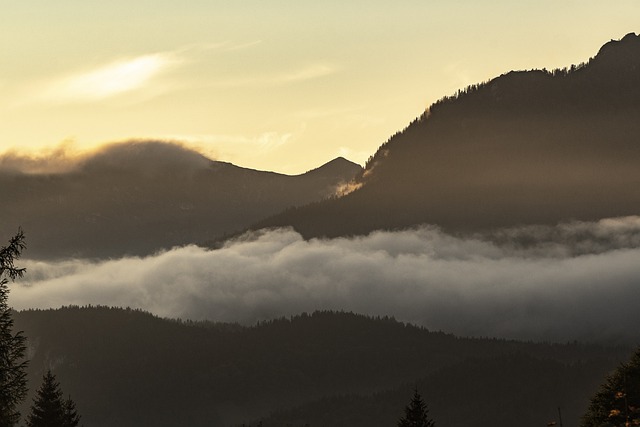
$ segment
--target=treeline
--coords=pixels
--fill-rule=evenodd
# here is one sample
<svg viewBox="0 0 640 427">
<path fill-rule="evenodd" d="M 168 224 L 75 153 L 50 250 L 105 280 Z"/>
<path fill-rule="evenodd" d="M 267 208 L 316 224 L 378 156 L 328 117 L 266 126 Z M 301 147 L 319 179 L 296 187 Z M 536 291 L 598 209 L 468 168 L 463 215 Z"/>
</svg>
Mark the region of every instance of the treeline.
<svg viewBox="0 0 640 427">
<path fill-rule="evenodd" d="M 493 384 L 496 391 L 504 388 L 504 400 L 487 401 L 486 412 L 499 411 L 518 399 L 522 384 L 513 392 L 516 382 L 495 383 L 505 363 L 491 361 L 510 360 L 514 372 L 521 372 L 521 379 L 545 386 L 560 377 L 556 390 L 546 391 L 549 399 L 569 395 L 585 409 L 587 401 L 604 374 L 627 355 L 628 350 L 576 344 L 540 344 L 490 339 L 467 339 L 406 324 L 390 318 L 371 318 L 351 313 L 319 312 L 263 322 L 251 327 L 203 322 L 193 323 L 162 319 L 140 311 L 99 307 L 69 307 L 56 310 L 32 310 L 15 313 L 15 327 L 27 335 L 30 360 L 29 387 L 37 388 L 46 367 L 52 367 L 82 412 L 83 424 L 94 426 L 175 425 L 220 426 L 254 422 L 263 418 L 266 427 L 271 413 L 285 413 L 292 408 L 303 408 L 303 417 L 311 423 L 314 402 L 324 398 L 336 402 L 335 408 L 325 406 L 327 415 L 338 423 L 342 413 L 359 409 L 346 405 L 340 396 L 354 396 L 369 401 L 371 395 L 412 385 L 420 378 L 420 389 L 434 414 L 459 412 L 456 391 L 464 384 Z M 406 388 L 400 402 L 389 399 L 390 404 L 373 403 L 394 420 L 407 400 Z M 532 404 L 532 412 L 543 413 L 550 403 L 544 399 Z M 482 398 L 483 390 L 469 388 L 468 403 Z M 470 419 L 460 425 L 479 425 Z"/>
<path fill-rule="evenodd" d="M 412 388 L 417 387 L 428 405 L 431 417 L 436 421 L 436 426 L 543 426 L 552 421 L 557 421 L 557 408 L 561 407 L 565 426 L 576 426 L 587 408 L 589 392 L 593 393 L 607 372 L 595 364 L 587 363 L 564 364 L 554 360 L 540 359 L 521 354 L 516 356 L 499 356 L 493 359 L 471 358 L 442 369 L 430 375 L 387 391 L 366 395 L 353 394 L 329 397 L 290 410 L 278 412 L 260 420 L 264 427 L 296 426 L 327 427 L 369 426 L 374 427 L 395 426 Z"/>
</svg>

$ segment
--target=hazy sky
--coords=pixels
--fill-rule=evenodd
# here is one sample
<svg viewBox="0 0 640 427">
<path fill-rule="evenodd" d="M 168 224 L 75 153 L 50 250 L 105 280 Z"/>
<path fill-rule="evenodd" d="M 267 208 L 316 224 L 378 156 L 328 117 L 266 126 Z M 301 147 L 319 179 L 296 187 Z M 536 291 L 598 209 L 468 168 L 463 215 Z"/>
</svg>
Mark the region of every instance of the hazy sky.
<svg viewBox="0 0 640 427">
<path fill-rule="evenodd" d="M 0 0 L 0 150 L 52 148 L 66 140 L 79 150 L 105 143 L 132 138 L 168 138 L 191 142 L 211 156 L 244 166 L 298 174 L 340 155 L 362 163 L 393 133 L 403 128 L 435 100 L 469 84 L 492 78 L 510 69 L 555 68 L 586 61 L 606 42 L 639 30 L 640 0 L 560 0 L 512 1 L 485 0 L 317 1 L 300 0 L 174 1 Z"/>
</svg>

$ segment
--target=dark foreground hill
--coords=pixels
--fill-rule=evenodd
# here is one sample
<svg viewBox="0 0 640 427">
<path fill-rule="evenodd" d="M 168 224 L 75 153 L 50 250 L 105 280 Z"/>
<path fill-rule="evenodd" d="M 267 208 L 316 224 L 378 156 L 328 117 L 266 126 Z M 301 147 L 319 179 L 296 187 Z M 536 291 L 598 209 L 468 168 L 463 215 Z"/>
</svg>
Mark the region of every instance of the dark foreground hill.
<svg viewBox="0 0 640 427">
<path fill-rule="evenodd" d="M 82 161 L 69 171 L 56 173 L 28 173 L 10 168 L 5 161 L 0 169 L 0 197 L 3 201 L 0 233 L 11 236 L 21 225 L 29 235 L 29 258 L 116 257 L 126 255 L 145 255 L 174 246 L 202 242 L 243 228 L 258 220 L 289 207 L 317 201 L 334 194 L 337 186 L 352 179 L 362 168 L 341 157 L 297 177 L 242 168 L 229 163 L 213 161 L 196 152 L 174 144 L 158 142 L 131 142 L 112 145 Z"/>
<path fill-rule="evenodd" d="M 525 224 L 551 224 L 571 220 L 592 220 L 640 213 L 640 37 L 630 33 L 621 40 L 608 42 L 588 63 L 556 71 L 537 70 L 506 73 L 486 83 L 471 86 L 455 95 L 438 101 L 404 130 L 390 138 L 369 161 L 364 171 L 352 185 L 358 189 L 345 197 L 291 210 L 257 224 L 255 228 L 291 225 L 306 237 L 363 234 L 373 230 L 402 228 L 423 223 L 436 224 L 450 231 L 474 231 Z"/>
<path fill-rule="evenodd" d="M 303 425 L 369 427 L 394 425 L 409 397 L 413 386 L 417 384 L 429 403 L 432 415 L 442 426 L 540 426 L 553 418 L 561 405 L 566 426 L 574 426 L 606 373 L 628 357 L 629 350 L 572 344 L 538 344 L 490 339 L 465 339 L 404 324 L 388 318 L 370 318 L 354 314 L 322 312 L 266 322 L 253 327 L 204 323 L 194 324 L 160 319 L 139 311 L 95 307 L 21 312 L 14 314 L 16 330 L 23 330 L 28 339 L 30 391 L 36 390 L 44 370 L 52 368 L 66 393 L 71 393 L 86 426 L 231 426 L 264 418 L 265 426 Z"/>
</svg>

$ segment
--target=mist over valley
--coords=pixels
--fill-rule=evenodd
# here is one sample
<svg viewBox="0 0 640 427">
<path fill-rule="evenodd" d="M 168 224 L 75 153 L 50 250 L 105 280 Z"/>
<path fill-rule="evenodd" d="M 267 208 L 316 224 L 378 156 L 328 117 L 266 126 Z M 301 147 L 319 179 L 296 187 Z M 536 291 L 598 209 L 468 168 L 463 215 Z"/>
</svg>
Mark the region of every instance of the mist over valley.
<svg viewBox="0 0 640 427">
<path fill-rule="evenodd" d="M 592 223 L 573 223 L 550 227 L 505 230 L 500 236 L 455 237 L 430 226 L 395 232 L 376 232 L 364 237 L 304 240 L 301 235 L 290 229 L 268 230 L 244 235 L 214 250 L 191 246 L 174 249 L 146 257 L 131 257 L 105 261 L 73 260 L 58 262 L 24 260 L 23 264 L 29 273 L 12 291 L 12 304 L 17 309 L 96 305 L 130 307 L 145 310 L 162 317 L 229 322 L 251 325 L 256 322 L 318 310 L 345 310 L 375 316 L 394 316 L 400 320 L 462 336 L 491 337 L 554 342 L 578 341 L 613 344 L 635 344 L 640 338 L 636 325 L 640 319 L 636 309 L 639 293 L 637 278 L 640 273 L 640 217 L 627 217 Z M 505 242 L 504 234 L 515 236 Z"/>
<path fill-rule="evenodd" d="M 302 174 L 290 175 L 247 168 L 214 159 L 188 143 L 167 139 L 132 139 L 76 154 L 64 147 L 39 155 L 10 150 L 0 155 L 1 236 L 17 236 L 0 250 L 0 277 L 12 280 L 0 286 L 3 327 L 25 332 L 24 355 L 29 362 L 25 377 L 32 395 L 46 372 L 54 372 L 74 398 L 87 426 L 381 426 L 402 424 L 403 406 L 422 395 L 437 426 L 555 425 L 562 409 L 566 426 L 630 425 L 640 422 L 640 353 L 632 354 L 640 339 L 640 191 L 640 36 L 633 33 L 604 44 L 590 60 L 556 70 L 511 71 L 440 99 L 380 146 L 363 166 L 340 156 Z M 334 67 L 321 66 L 270 80 L 270 85 L 305 82 L 336 72 Z M 20 400 L 19 411 L 29 413 L 29 402 Z M 22 339 L 10 331 L 4 341 Z M 239 51 L 260 42 L 233 47 Z"/>
</svg>

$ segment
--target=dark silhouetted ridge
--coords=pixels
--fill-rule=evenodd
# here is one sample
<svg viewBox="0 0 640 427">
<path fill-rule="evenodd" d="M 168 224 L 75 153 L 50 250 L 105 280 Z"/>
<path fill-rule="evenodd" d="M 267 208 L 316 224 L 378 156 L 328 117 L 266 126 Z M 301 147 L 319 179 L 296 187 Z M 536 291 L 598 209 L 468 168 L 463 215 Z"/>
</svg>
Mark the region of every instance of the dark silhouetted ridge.
<svg viewBox="0 0 640 427">
<path fill-rule="evenodd" d="M 613 40 L 603 45 L 596 56 L 592 61 L 592 66 L 596 67 L 599 66 L 619 72 L 630 72 L 637 71 L 640 66 L 640 57 L 637 52 L 640 48 L 640 36 L 633 33 L 629 33 L 619 41 Z"/>
<path fill-rule="evenodd" d="M 201 426 L 214 427 L 233 426 L 275 413 L 265 426 L 305 425 L 380 427 L 392 425 L 404 405 L 404 392 L 419 382 L 420 390 L 428 396 L 433 416 L 444 425 L 479 427 L 516 425 L 531 426 L 542 425 L 560 404 L 568 423 L 583 413 L 592 394 L 606 372 L 627 357 L 628 351 L 597 346 L 536 344 L 490 339 L 466 339 L 405 324 L 390 318 L 372 318 L 351 313 L 319 312 L 264 322 L 252 327 L 226 324 L 180 322 L 161 319 L 139 311 L 100 307 L 71 307 L 54 310 L 22 311 L 14 315 L 16 329 L 23 331 L 29 340 L 29 370 L 30 390 L 36 389 L 46 368 L 54 365 L 56 376 L 73 398 L 86 426 Z M 24 401 L 25 411 L 31 402 Z"/>
<path fill-rule="evenodd" d="M 552 71 L 540 70 L 509 72 L 487 82 L 471 86 L 435 103 L 405 129 L 393 136 L 371 157 L 357 181 L 359 189 L 342 198 L 293 209 L 259 223 L 254 227 L 292 226 L 306 237 L 347 235 L 367 233 L 376 229 L 397 229 L 426 223 L 438 225 L 450 231 L 473 232 L 492 228 L 525 224 L 552 224 L 569 220 L 595 220 L 606 217 L 640 214 L 640 67 L 640 37 L 630 33 L 619 41 L 607 43 L 594 58 L 582 64 Z"/>
<path fill-rule="evenodd" d="M 339 157 L 334 159 L 315 169 L 313 169 L 305 173 L 305 175 L 341 176 L 346 180 L 350 180 L 363 170 L 361 166 L 342 157 Z"/>
<path fill-rule="evenodd" d="M 28 255 L 33 258 L 116 257 L 127 255 L 146 255 L 175 246 L 202 243 L 242 229 L 254 222 L 292 206 L 298 206 L 333 196 L 337 188 L 360 172 L 361 167 L 346 161 L 334 161 L 306 174 L 292 176 L 238 167 L 230 163 L 214 161 L 195 151 L 176 144 L 159 141 L 134 141 L 108 146 L 82 160 L 66 172 L 31 174 L 11 169 L 5 173 L 0 169 L 0 195 L 4 201 L 1 229 L 5 235 L 11 235 L 21 225 L 28 235 L 29 247 Z"/>
</svg>

